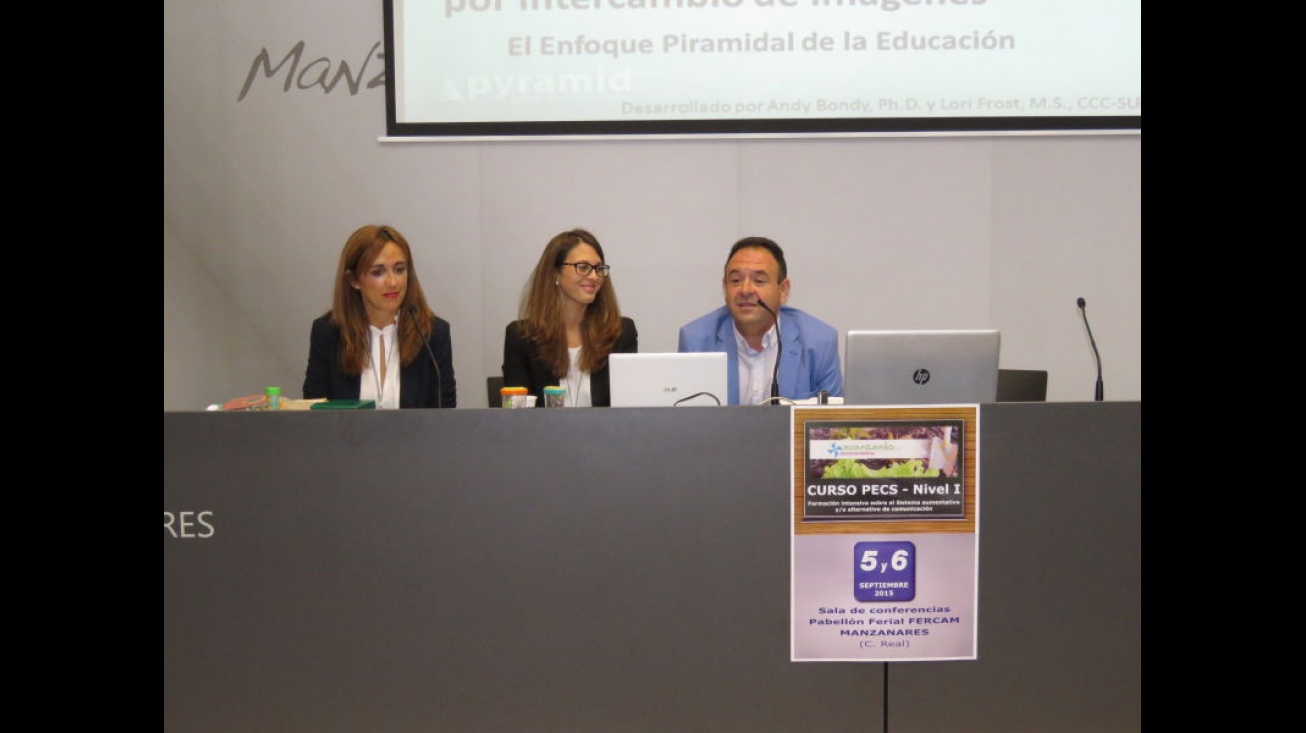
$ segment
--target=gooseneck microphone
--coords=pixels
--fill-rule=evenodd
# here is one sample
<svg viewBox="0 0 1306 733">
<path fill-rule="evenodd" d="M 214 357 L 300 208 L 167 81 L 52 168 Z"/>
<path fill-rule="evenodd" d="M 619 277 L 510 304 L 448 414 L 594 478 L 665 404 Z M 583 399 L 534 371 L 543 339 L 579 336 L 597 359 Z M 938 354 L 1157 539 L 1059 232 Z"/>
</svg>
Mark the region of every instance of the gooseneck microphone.
<svg viewBox="0 0 1306 733">
<path fill-rule="evenodd" d="M 1089 337 L 1096 361 L 1097 373 L 1097 377 L 1095 387 L 1095 401 L 1103 401 L 1104 397 L 1104 392 L 1101 361 L 1100 356 L 1086 314 L 1086 300 L 1082 297 L 1077 297 L 1077 305 L 1081 312 L 1084 324 Z"/>
<path fill-rule="evenodd" d="M 437 375 L 437 408 L 442 408 L 442 377 L 440 368 L 437 360 L 429 344 L 429 335 L 423 327 L 421 320 L 418 316 L 419 312 L 418 306 L 414 305 L 409 307 L 408 311 L 413 319 L 421 337 L 423 346 Z"/>
<path fill-rule="evenodd" d="M 759 297 L 757 303 L 773 317 L 777 333 L 777 350 L 775 363 L 773 369 L 773 377 L 770 392 L 770 398 L 766 404 L 778 404 L 780 396 L 778 381 L 778 370 L 783 347 L 782 345 L 780 327 L 777 313 L 773 310 Z"/>
</svg>

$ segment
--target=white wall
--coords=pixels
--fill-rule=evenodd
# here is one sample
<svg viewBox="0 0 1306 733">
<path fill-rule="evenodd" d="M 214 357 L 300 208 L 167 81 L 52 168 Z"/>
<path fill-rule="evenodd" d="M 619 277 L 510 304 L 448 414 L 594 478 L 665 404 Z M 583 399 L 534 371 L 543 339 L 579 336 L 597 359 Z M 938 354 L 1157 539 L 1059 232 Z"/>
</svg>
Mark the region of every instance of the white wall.
<svg viewBox="0 0 1306 733">
<path fill-rule="evenodd" d="M 864 328 L 995 326 L 1003 331 L 1002 367 L 1049 370 L 1048 400 L 1092 400 L 1096 366 L 1074 299 L 1083 295 L 1102 357 L 1107 400 L 1141 400 L 1141 135 L 456 142 L 384 142 L 384 90 L 366 85 L 381 74 L 382 0 L 165 0 L 165 410 L 189 410 L 276 384 L 299 397 L 307 354 L 309 322 L 328 308 L 336 259 L 347 235 L 363 223 L 390 223 L 413 243 L 415 264 L 434 308 L 452 323 L 461 407 L 485 406 L 484 377 L 499 372 L 503 326 L 514 316 L 522 284 L 544 244 L 561 229 L 584 225 L 603 241 L 624 312 L 638 321 L 641 351 L 674 351 L 678 326 L 721 303 L 720 270 L 731 242 L 745 235 L 769 235 L 787 249 L 793 289 L 790 302 L 843 329 Z M 305 44 L 296 75 L 257 76 L 240 98 L 257 55 L 266 50 L 275 66 L 301 41 Z M 364 81 L 354 90 L 344 80 L 324 91 L 343 63 Z"/>
</svg>

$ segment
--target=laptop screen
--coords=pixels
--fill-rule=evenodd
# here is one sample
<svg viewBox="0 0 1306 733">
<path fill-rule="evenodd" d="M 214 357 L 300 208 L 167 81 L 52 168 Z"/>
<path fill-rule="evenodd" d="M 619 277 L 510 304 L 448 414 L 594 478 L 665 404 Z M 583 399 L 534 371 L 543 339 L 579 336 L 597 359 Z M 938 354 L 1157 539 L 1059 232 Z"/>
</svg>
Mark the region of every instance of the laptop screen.
<svg viewBox="0 0 1306 733">
<path fill-rule="evenodd" d="M 609 376 L 612 407 L 679 406 L 712 406 L 728 404 L 727 385 L 727 355 L 723 352 L 691 353 L 668 352 L 664 353 L 615 353 L 609 355 Z"/>
<path fill-rule="evenodd" d="M 996 328 L 966 330 L 850 330 L 847 335 L 845 355 L 845 404 L 963 404 L 995 402 L 997 394 L 1000 336 Z"/>
</svg>

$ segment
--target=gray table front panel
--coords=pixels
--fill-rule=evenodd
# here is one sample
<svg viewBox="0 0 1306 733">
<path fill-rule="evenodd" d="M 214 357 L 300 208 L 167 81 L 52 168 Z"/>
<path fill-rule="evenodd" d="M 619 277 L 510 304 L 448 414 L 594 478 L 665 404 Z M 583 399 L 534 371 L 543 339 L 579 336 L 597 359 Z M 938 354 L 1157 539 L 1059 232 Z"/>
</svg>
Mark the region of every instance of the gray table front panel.
<svg viewBox="0 0 1306 733">
<path fill-rule="evenodd" d="M 883 720 L 883 664 L 789 663 L 789 412 L 765 408 L 647 408 L 614 410 L 485 410 L 251 414 L 165 413 L 165 513 L 205 512 L 211 537 L 165 537 L 165 731 L 879 731 Z M 1110 563 L 1123 596 L 1140 591 L 1138 486 L 1140 405 L 985 405 L 982 414 L 980 661 L 900 664 L 889 669 L 891 731 L 994 730 L 976 721 L 1041 721 L 1043 730 L 1088 730 L 1051 717 L 1060 709 L 1093 722 L 1128 731 L 1141 710 L 1137 633 L 1141 602 L 1100 592 Z M 1104 652 L 1076 647 L 1091 632 L 1070 627 L 1101 616 L 1117 616 Z M 1102 544 L 1091 559 L 1064 539 Z M 1048 649 L 1048 634 L 1065 643 Z M 1102 469 L 1106 454 L 1120 465 Z"/>
</svg>

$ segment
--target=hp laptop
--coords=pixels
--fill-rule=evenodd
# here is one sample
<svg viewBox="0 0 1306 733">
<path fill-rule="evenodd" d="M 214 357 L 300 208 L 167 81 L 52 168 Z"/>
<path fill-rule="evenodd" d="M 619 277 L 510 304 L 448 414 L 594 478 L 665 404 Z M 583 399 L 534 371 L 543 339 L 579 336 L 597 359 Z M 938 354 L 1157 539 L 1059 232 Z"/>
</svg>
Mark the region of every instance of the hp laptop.
<svg viewBox="0 0 1306 733">
<path fill-rule="evenodd" d="M 728 404 L 727 385 L 727 356 L 724 352 L 696 353 L 615 353 L 609 355 L 611 407 L 682 406 L 712 406 Z"/>
<path fill-rule="evenodd" d="M 845 404 L 962 404 L 995 402 L 997 394 L 1000 336 L 997 329 L 973 329 L 969 330 L 850 330 L 847 335 L 845 355 Z"/>
</svg>

